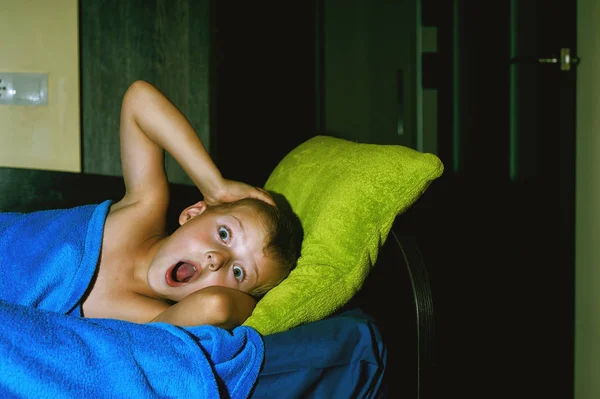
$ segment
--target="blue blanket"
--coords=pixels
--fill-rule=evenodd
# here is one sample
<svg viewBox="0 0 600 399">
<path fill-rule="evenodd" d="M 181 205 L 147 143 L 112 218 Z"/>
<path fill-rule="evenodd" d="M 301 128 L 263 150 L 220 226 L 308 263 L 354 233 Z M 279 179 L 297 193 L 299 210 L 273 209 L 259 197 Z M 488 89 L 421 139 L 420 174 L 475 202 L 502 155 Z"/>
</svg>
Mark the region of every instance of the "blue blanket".
<svg viewBox="0 0 600 399">
<path fill-rule="evenodd" d="M 51 210 L 28 213 L 0 213 L 0 300 L 68 314 L 76 307 L 87 289 L 95 272 L 101 248 L 105 219 L 110 207 L 111 201 L 106 201 L 98 205 L 90 205 L 66 209 Z"/>
<path fill-rule="evenodd" d="M 73 316 L 95 272 L 101 246 L 104 221 L 111 203 L 107 201 L 101 204 L 62 210 L 44 211 L 27 214 L 13 213 L 0 213 L 0 397 L 74 397 L 141 397 L 212 398 L 222 397 L 247 398 L 256 380 L 265 355 L 262 337 L 251 327 L 239 327 L 232 332 L 212 326 L 182 328 L 163 323 L 140 324 L 108 319 L 92 319 Z"/>
<path fill-rule="evenodd" d="M 109 319 L 85 319 L 0 301 L 0 397 L 47 398 L 211 398 L 247 398 L 254 384 L 263 360 L 264 347 L 261 338 L 256 331 L 248 327 L 238 327 L 231 333 L 226 330 L 210 326 L 182 328 L 163 323 L 138 324 Z"/>
</svg>

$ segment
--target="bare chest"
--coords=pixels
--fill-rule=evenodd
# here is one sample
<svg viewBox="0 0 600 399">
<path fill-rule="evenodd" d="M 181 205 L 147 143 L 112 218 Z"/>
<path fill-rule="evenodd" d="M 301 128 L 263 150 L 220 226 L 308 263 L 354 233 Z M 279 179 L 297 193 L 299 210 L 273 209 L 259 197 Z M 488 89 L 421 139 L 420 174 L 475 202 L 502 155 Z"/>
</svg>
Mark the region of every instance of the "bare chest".
<svg viewBox="0 0 600 399">
<path fill-rule="evenodd" d="M 132 260 L 125 255 L 128 252 L 118 248 L 103 248 L 97 270 L 86 296 L 82 304 L 83 315 L 88 318 L 110 318 L 141 323 L 149 322 L 159 314 L 168 308 L 168 304 L 160 300 L 143 295 L 135 290 L 135 279 L 129 263 Z"/>
</svg>

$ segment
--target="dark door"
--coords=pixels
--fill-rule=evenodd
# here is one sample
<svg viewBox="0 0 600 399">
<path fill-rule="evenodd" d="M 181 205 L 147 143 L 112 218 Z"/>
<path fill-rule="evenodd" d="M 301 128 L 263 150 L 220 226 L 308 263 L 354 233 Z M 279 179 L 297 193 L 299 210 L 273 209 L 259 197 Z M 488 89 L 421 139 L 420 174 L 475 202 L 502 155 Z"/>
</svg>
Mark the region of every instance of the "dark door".
<svg viewBox="0 0 600 399">
<path fill-rule="evenodd" d="M 213 1 L 214 35 L 212 48 L 214 63 L 211 108 L 211 124 L 213 131 L 211 151 L 217 165 L 224 176 L 259 186 L 263 185 L 279 161 L 292 149 L 315 134 L 316 115 L 315 106 L 315 7 L 313 2 L 239 2 Z"/>
<path fill-rule="evenodd" d="M 416 207 L 421 225 L 421 242 L 426 260 L 430 263 L 436 313 L 437 349 L 437 395 L 454 393 L 463 398 L 568 398 L 573 396 L 574 260 L 574 181 L 576 42 L 576 2 L 564 0 L 512 1 L 493 2 L 445 1 L 445 13 L 439 17 L 442 65 L 454 69 L 454 80 L 440 87 L 440 121 L 451 121 L 439 127 L 440 156 L 447 167 L 444 176 L 433 185 Z"/>
</svg>

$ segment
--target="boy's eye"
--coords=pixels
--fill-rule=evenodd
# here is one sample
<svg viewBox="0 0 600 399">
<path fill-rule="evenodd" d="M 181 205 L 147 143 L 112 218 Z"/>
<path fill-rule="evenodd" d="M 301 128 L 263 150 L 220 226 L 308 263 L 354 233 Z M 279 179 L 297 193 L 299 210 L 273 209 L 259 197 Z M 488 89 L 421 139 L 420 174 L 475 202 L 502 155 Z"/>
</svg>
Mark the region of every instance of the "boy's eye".
<svg viewBox="0 0 600 399">
<path fill-rule="evenodd" d="M 226 227 L 222 226 L 220 227 L 219 228 L 219 236 L 222 241 L 226 243 L 229 241 L 230 237 L 230 233 L 228 229 Z"/>
<path fill-rule="evenodd" d="M 245 278 L 245 274 L 244 269 L 237 265 L 234 265 L 233 268 L 233 273 L 235 278 L 240 282 L 242 282 Z"/>
</svg>

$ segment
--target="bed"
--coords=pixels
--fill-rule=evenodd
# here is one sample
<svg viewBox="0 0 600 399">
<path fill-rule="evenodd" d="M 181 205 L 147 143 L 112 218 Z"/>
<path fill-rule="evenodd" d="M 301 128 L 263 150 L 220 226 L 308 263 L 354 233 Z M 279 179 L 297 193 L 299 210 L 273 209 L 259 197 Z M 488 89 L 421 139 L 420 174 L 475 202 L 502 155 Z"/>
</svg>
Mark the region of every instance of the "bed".
<svg viewBox="0 0 600 399">
<path fill-rule="evenodd" d="M 434 383 L 434 347 L 435 340 L 433 303 L 430 283 L 419 247 L 410 227 L 415 222 L 410 211 L 411 202 L 395 216 L 389 230 L 384 232 L 385 242 L 380 243 L 376 261 L 357 293 L 351 295 L 351 299 L 325 317 L 298 323 L 280 331 L 272 331 L 261 335 L 264 342 L 264 357 L 260 360 L 259 374 L 250 381 L 249 397 L 264 398 L 363 398 L 426 398 Z M 117 177 L 77 173 L 11 168 L 0 168 L 0 212 L 28 212 L 37 210 L 63 208 L 120 198 L 124 191 L 122 179 Z M 195 187 L 171 183 L 172 201 L 169 211 L 170 228 L 175 230 L 178 212 L 197 199 L 199 193 Z M 97 381 L 111 372 L 111 365 L 98 365 L 95 371 L 87 370 L 86 381 Z M 79 350 L 92 351 L 97 350 L 93 346 L 79 349 L 77 341 L 51 349 L 58 352 L 67 350 L 76 354 Z M 64 388 L 66 392 L 78 383 L 78 375 L 68 374 L 75 381 L 67 381 Z M 47 382 L 41 377 L 32 383 L 41 391 L 45 390 Z M 92 387 L 90 393 L 100 396 L 112 392 Z M 0 363 L 0 371 L 7 371 L 6 353 Z M 222 397 L 236 396 L 228 391 Z M 413 203 L 418 197 L 422 191 L 414 195 Z M 171 345 L 168 338 L 162 345 Z"/>
</svg>

